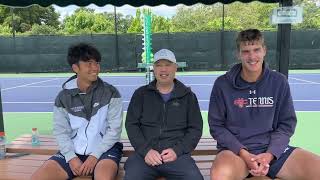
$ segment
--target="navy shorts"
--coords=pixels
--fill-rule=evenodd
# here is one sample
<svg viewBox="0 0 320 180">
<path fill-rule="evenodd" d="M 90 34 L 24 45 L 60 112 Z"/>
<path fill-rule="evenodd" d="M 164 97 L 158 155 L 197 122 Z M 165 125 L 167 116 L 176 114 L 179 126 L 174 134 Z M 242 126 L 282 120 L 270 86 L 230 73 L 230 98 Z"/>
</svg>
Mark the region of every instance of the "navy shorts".
<svg viewBox="0 0 320 180">
<path fill-rule="evenodd" d="M 122 153 L 123 145 L 123 144 L 119 142 L 116 142 L 113 147 L 101 155 L 102 156 L 98 159 L 98 163 L 101 160 L 106 159 L 110 159 L 114 161 L 118 166 L 119 168 L 119 164 L 122 157 L 123 151 Z M 75 176 L 72 172 L 71 167 L 70 169 L 69 163 L 67 163 L 64 156 L 59 152 L 58 153 L 49 158 L 49 160 L 53 160 L 57 162 L 67 173 L 69 177 L 70 180 L 74 178 Z M 82 155 L 76 154 L 83 163 L 86 159 L 87 159 L 89 155 Z"/>
<path fill-rule="evenodd" d="M 276 176 L 282 167 L 285 162 L 291 154 L 296 147 L 288 146 L 281 155 L 279 159 L 275 159 L 270 162 L 270 166 L 267 176 L 273 179 L 277 177 Z M 248 177 L 252 177 L 252 176 L 250 173 Z"/>
</svg>

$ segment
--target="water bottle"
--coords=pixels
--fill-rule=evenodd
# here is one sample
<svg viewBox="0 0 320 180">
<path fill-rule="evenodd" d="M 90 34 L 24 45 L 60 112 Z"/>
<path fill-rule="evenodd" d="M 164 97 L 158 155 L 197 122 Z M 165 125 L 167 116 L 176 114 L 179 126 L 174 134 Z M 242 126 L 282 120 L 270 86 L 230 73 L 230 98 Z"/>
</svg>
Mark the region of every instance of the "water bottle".
<svg viewBox="0 0 320 180">
<path fill-rule="evenodd" d="M 4 159 L 6 154 L 6 150 L 5 145 L 6 141 L 5 136 L 5 132 L 0 132 L 0 159 Z"/>
<path fill-rule="evenodd" d="M 32 128 L 32 135 L 31 142 L 32 146 L 39 146 L 40 144 L 39 134 L 37 128 Z"/>
</svg>

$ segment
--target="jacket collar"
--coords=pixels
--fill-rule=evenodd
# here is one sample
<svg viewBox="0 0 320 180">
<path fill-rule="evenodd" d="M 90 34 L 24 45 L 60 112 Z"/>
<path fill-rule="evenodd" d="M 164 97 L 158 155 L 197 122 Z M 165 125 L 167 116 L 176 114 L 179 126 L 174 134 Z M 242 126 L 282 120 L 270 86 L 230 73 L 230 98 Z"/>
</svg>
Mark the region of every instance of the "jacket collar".
<svg viewBox="0 0 320 180">
<path fill-rule="evenodd" d="M 191 91 L 190 87 L 186 87 L 183 83 L 176 79 L 172 80 L 174 81 L 174 87 L 172 92 L 174 96 L 175 97 L 177 98 L 182 97 L 191 92 Z M 159 92 L 156 86 L 157 81 L 155 78 L 155 80 L 151 82 L 147 85 L 146 86 L 147 89 L 151 91 L 156 91 L 158 94 Z"/>
<path fill-rule="evenodd" d="M 77 75 L 75 75 L 71 77 L 62 85 L 62 87 L 64 90 L 68 90 L 69 93 L 73 96 L 77 95 L 77 94 L 81 93 L 80 89 L 78 88 L 77 81 Z M 102 80 L 98 77 L 97 81 L 93 82 L 91 86 L 89 88 L 87 93 L 89 93 L 96 88 L 97 88 L 98 84 L 102 83 Z"/>
</svg>

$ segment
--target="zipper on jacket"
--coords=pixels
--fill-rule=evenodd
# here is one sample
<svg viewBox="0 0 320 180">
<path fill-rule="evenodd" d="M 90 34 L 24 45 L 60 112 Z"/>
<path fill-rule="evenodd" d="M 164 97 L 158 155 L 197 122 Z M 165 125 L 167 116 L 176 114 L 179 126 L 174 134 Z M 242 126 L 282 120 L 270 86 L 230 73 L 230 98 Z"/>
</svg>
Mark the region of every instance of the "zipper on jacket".
<svg viewBox="0 0 320 180">
<path fill-rule="evenodd" d="M 162 126 L 165 127 L 165 123 L 166 111 L 166 103 L 163 103 L 163 113 L 164 111 L 162 118 L 162 124 L 160 126 L 160 132 L 158 144 L 160 150 L 161 149 L 160 138 L 162 134 Z"/>
<path fill-rule="evenodd" d="M 85 134 L 87 141 L 86 147 L 84 153 L 86 156 L 86 152 L 88 145 L 88 140 L 87 133 L 87 129 L 90 123 L 90 121 L 89 121 L 85 129 Z"/>
</svg>

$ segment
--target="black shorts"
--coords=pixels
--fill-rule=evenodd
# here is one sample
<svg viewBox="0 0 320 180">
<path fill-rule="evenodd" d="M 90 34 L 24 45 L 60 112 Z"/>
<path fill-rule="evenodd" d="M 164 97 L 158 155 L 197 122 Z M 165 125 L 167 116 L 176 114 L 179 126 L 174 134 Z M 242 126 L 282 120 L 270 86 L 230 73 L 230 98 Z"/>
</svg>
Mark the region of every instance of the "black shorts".
<svg viewBox="0 0 320 180">
<path fill-rule="evenodd" d="M 279 159 L 275 159 L 270 162 L 270 167 L 267 176 L 273 179 L 277 177 L 276 176 L 282 167 L 285 162 L 291 154 L 296 147 L 288 146 L 281 155 Z M 251 173 L 250 175 L 249 173 L 248 177 L 252 177 Z"/>
<path fill-rule="evenodd" d="M 269 171 L 267 175 L 268 176 L 271 178 L 276 178 L 276 176 L 282 167 L 285 162 L 291 154 L 296 148 L 297 147 L 293 147 L 288 145 L 288 146 L 277 160 L 275 159 L 270 162 L 270 166 Z"/>
<path fill-rule="evenodd" d="M 98 159 L 98 163 L 101 160 L 106 159 L 110 159 L 114 161 L 118 166 L 119 168 L 119 164 L 122 157 L 123 151 L 122 153 L 123 145 L 123 144 L 119 142 L 117 142 L 113 147 L 101 155 L 102 156 Z M 69 163 L 67 163 L 64 156 L 59 152 L 58 153 L 49 158 L 49 160 L 53 160 L 57 162 L 67 173 L 70 180 L 74 178 L 75 176 L 72 172 L 71 167 L 70 169 Z M 87 159 L 89 155 L 82 155 L 76 154 L 83 163 L 86 159 Z"/>
</svg>

